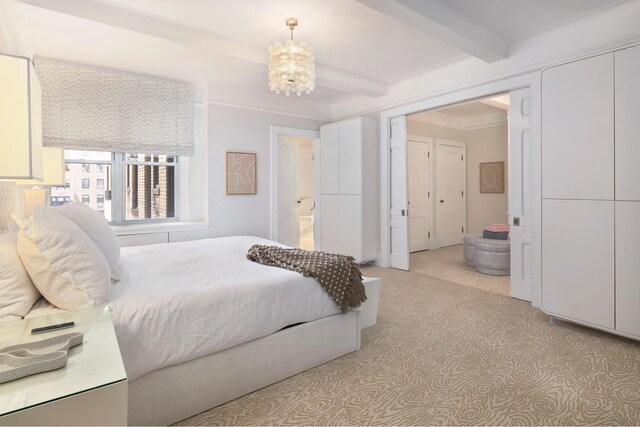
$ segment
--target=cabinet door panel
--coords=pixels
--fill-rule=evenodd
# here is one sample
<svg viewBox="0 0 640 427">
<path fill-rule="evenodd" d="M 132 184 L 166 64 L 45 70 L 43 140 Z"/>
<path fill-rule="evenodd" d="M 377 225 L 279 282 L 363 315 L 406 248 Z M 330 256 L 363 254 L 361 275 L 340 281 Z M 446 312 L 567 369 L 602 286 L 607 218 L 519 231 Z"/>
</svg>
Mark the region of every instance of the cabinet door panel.
<svg viewBox="0 0 640 427">
<path fill-rule="evenodd" d="M 542 198 L 588 199 L 613 200 L 614 196 L 614 62 L 613 53 L 611 53 L 559 66 L 543 71 L 542 79 Z"/>
<path fill-rule="evenodd" d="M 640 46 L 615 52 L 615 171 L 616 200 L 631 200 L 640 201 L 640 141 L 640 73 Z"/>
<path fill-rule="evenodd" d="M 362 200 L 361 196 L 357 195 L 340 195 L 340 249 L 339 253 L 345 255 L 349 255 L 355 258 L 356 262 L 362 262 L 362 214 L 361 210 Z"/>
<path fill-rule="evenodd" d="M 338 124 L 333 124 L 320 127 L 320 192 L 323 194 L 339 194 L 339 161 L 340 129 Z"/>
<path fill-rule="evenodd" d="M 361 261 L 362 257 L 362 229 L 361 196 L 353 195 L 321 195 L 321 199 L 322 219 L 320 223 L 320 232 L 321 250 L 327 252 L 353 256 L 357 261 Z"/>
<path fill-rule="evenodd" d="M 360 119 L 347 120 L 349 121 L 340 122 L 340 157 L 339 172 L 340 194 L 351 194 L 356 195 L 362 193 L 362 136 L 361 123 Z"/>
<path fill-rule="evenodd" d="M 337 195 L 320 195 L 321 219 L 319 223 L 320 240 L 319 238 L 320 246 L 318 250 L 328 252 L 335 252 L 339 251 L 340 232 L 339 227 L 340 218 L 339 199 Z"/>
<path fill-rule="evenodd" d="M 635 335 L 640 337 L 640 264 L 637 259 L 640 253 L 640 229 L 637 223 L 640 216 L 640 202 L 616 202 L 616 325 L 616 329 L 622 332 Z"/>
<path fill-rule="evenodd" d="M 591 324 L 612 329 L 614 325 L 614 201 L 554 200 L 543 200 L 542 211 L 542 307 L 548 313 Z"/>
</svg>

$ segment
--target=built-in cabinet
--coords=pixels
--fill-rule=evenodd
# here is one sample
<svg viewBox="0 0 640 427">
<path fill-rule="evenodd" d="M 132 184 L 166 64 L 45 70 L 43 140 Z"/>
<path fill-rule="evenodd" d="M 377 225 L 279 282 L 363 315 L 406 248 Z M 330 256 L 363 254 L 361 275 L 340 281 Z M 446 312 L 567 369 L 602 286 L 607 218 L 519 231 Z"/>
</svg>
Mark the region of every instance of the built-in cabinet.
<svg viewBox="0 0 640 427">
<path fill-rule="evenodd" d="M 640 45 L 550 68 L 542 73 L 542 283 L 541 296 L 542 308 L 550 314 L 640 340 L 640 265 L 637 258 L 640 251 L 640 229 L 637 224 L 640 214 L 640 90 Z"/>
<path fill-rule="evenodd" d="M 320 132 L 319 166 L 320 170 L 320 202 L 318 206 L 320 216 L 317 240 L 317 248 L 322 251 L 353 256 L 358 263 L 376 260 L 379 242 L 378 201 L 378 150 L 377 122 L 368 118 L 358 117 L 322 126 Z"/>
</svg>

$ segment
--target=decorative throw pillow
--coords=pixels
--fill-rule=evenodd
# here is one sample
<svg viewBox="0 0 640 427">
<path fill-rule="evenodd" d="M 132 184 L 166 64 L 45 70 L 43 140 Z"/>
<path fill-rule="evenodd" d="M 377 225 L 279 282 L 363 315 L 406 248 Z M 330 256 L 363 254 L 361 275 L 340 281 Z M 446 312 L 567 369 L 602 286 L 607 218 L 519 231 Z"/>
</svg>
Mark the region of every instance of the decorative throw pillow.
<svg viewBox="0 0 640 427">
<path fill-rule="evenodd" d="M 115 234 L 106 220 L 103 216 L 89 207 L 82 203 L 72 203 L 58 207 L 49 209 L 59 213 L 65 216 L 71 220 L 82 229 L 89 238 L 96 244 L 103 254 L 109 264 L 111 271 L 111 277 L 114 282 L 118 281 L 120 272 L 119 264 L 120 254 L 120 247 Z"/>
<path fill-rule="evenodd" d="M 110 269 L 105 257 L 96 245 L 73 221 L 62 215 L 49 210 L 45 213 L 36 211 L 35 219 L 24 221 L 18 235 L 17 249 L 24 266 L 36 287 L 45 298 L 57 307 L 67 310 L 75 310 L 104 305 L 109 302 L 111 288 Z"/>
<path fill-rule="evenodd" d="M 40 294 L 27 274 L 17 251 L 17 232 L 0 233 L 0 321 L 18 320 L 25 316 L 30 310 L 34 303 L 40 298 Z"/>
</svg>

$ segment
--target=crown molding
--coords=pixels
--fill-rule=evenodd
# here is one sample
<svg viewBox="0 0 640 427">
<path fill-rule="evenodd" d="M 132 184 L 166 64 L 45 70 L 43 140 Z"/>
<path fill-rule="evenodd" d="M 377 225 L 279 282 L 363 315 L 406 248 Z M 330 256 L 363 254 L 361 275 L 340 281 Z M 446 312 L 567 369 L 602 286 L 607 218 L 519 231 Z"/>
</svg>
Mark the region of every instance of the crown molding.
<svg viewBox="0 0 640 427">
<path fill-rule="evenodd" d="M 407 121 L 417 122 L 467 131 L 496 126 L 507 124 L 507 114 L 503 111 L 497 111 L 478 115 L 463 117 L 456 116 L 435 110 L 407 117 Z"/>
</svg>

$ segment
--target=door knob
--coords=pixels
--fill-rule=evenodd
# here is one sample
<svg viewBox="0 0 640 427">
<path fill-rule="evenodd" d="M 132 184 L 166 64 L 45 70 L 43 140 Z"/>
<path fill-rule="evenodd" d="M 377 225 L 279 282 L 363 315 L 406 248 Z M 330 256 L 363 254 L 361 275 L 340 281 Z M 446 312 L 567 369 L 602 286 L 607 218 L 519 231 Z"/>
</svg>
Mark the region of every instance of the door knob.
<svg viewBox="0 0 640 427">
<path fill-rule="evenodd" d="M 444 203 L 444 200 L 440 200 L 440 203 Z"/>
<path fill-rule="evenodd" d="M 514 217 L 513 220 L 513 225 L 516 226 L 520 226 L 520 218 L 518 217 Z"/>
</svg>

